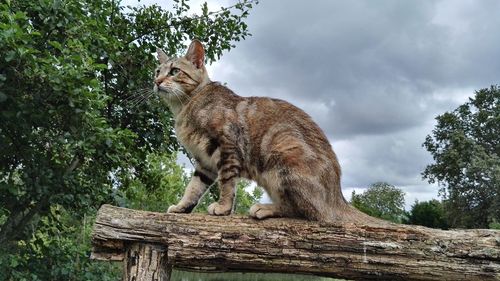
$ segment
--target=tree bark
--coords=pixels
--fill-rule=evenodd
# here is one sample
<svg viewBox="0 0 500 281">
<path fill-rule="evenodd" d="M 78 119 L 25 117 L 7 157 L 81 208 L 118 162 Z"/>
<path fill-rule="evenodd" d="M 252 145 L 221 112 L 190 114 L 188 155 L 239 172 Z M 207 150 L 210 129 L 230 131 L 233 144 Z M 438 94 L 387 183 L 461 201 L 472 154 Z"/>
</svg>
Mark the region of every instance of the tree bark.
<svg viewBox="0 0 500 281">
<path fill-rule="evenodd" d="M 124 258 L 124 271 L 123 281 L 170 281 L 171 267 L 167 263 L 167 247 L 163 245 L 140 243 L 132 243 L 126 247 Z"/>
<path fill-rule="evenodd" d="M 184 270 L 297 273 L 360 280 L 500 280 L 500 230 L 454 230 L 444 231 L 417 226 L 397 225 L 371 226 L 345 223 L 341 224 L 323 223 L 294 219 L 270 219 L 262 221 L 240 216 L 218 217 L 199 214 L 169 214 L 138 211 L 104 205 L 99 211 L 93 230 L 93 258 L 103 260 L 124 260 L 126 247 L 134 243 L 141 243 L 162 245 L 168 248 L 166 261 L 161 263 Z"/>
</svg>

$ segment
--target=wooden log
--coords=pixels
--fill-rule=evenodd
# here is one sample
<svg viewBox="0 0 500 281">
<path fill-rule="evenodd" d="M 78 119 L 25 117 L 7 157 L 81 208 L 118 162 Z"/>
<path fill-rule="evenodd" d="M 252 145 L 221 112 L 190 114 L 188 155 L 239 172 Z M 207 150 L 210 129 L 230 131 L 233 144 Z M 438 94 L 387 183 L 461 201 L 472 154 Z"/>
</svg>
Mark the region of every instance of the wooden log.
<svg viewBox="0 0 500 281">
<path fill-rule="evenodd" d="M 416 226 L 396 225 L 376 226 L 323 223 L 292 219 L 270 219 L 262 221 L 240 216 L 217 217 L 200 214 L 170 214 L 139 211 L 104 205 L 99 211 L 93 230 L 93 258 L 101 260 L 123 260 L 125 251 L 130 243 L 145 243 L 167 246 L 167 263 L 176 268 L 187 270 L 209 271 L 272 272 L 308 274 L 358 280 L 500 280 L 500 230 L 453 230 L 445 231 Z"/>
<path fill-rule="evenodd" d="M 171 266 L 167 264 L 167 247 L 163 245 L 144 243 L 133 243 L 126 246 L 124 256 L 124 271 L 123 281 L 170 281 L 171 271 Z"/>
</svg>

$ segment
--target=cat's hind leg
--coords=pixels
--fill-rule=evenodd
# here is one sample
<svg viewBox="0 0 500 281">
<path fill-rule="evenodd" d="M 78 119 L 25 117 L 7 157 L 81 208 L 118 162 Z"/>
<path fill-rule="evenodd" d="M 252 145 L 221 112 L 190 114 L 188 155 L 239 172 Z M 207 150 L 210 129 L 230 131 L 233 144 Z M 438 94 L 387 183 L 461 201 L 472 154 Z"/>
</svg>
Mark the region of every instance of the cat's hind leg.
<svg viewBox="0 0 500 281">
<path fill-rule="evenodd" d="M 290 212 L 294 214 L 294 216 L 316 221 L 324 221 L 331 217 L 331 206 L 327 203 L 328 194 L 327 196 L 328 191 L 319 183 L 307 178 L 298 178 L 294 179 L 290 179 L 286 180 L 283 187 L 283 196 L 281 200 L 286 202 Z"/>
<path fill-rule="evenodd" d="M 328 188 L 321 184 L 318 177 L 309 173 L 305 173 L 304 169 L 300 170 L 293 167 L 286 167 L 269 171 L 263 174 L 266 178 L 264 187 L 275 204 L 272 209 L 273 216 L 303 218 L 311 220 L 316 220 L 323 221 L 327 218 L 331 217 L 331 204 L 327 203 L 330 196 Z M 268 211 L 263 211 L 264 217 L 271 217 Z"/>
</svg>

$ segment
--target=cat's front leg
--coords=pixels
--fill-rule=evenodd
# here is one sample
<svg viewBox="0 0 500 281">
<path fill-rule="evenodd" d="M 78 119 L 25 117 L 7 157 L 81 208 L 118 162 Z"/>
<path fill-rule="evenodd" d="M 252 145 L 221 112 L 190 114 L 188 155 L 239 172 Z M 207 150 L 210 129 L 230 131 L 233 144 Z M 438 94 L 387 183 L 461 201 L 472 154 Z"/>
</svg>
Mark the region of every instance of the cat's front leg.
<svg viewBox="0 0 500 281">
<path fill-rule="evenodd" d="M 231 214 L 235 195 L 235 178 L 228 180 L 219 180 L 220 193 L 220 197 L 219 201 L 211 204 L 208 208 L 208 213 L 211 215 L 215 215 L 219 216 Z"/>
<path fill-rule="evenodd" d="M 241 161 L 240 157 L 241 153 L 238 153 L 238 146 L 223 143 L 221 147 L 221 155 L 218 165 L 218 177 L 220 192 L 219 201 L 211 204 L 208 208 L 208 213 L 212 215 L 229 215 L 232 211 L 236 188 L 236 179 L 240 176 L 241 166 Z"/>
<path fill-rule="evenodd" d="M 190 213 L 199 202 L 200 199 L 206 191 L 209 186 L 214 182 L 213 176 L 207 174 L 211 174 L 201 170 L 201 168 L 197 167 L 186 189 L 182 198 L 178 204 L 170 206 L 167 212 L 170 213 Z"/>
</svg>

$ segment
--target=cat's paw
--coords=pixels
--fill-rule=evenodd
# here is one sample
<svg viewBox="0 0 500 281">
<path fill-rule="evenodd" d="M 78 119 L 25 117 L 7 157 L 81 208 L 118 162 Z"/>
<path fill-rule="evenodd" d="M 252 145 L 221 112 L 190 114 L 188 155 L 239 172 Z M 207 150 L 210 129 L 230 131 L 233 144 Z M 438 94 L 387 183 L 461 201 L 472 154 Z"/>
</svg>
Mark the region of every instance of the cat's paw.
<svg viewBox="0 0 500 281">
<path fill-rule="evenodd" d="M 232 208 L 232 206 L 230 205 L 222 205 L 216 202 L 208 206 L 208 213 L 211 215 L 222 216 L 231 214 Z"/>
<path fill-rule="evenodd" d="M 182 208 L 177 205 L 173 205 L 168 208 L 167 213 L 186 213 L 186 211 Z"/>
<path fill-rule="evenodd" d="M 249 215 L 254 218 L 259 219 L 265 219 L 265 218 L 278 216 L 273 205 L 269 204 L 257 204 L 259 203 L 252 205 L 250 209 L 249 210 Z"/>
</svg>

